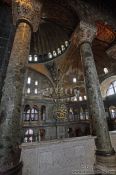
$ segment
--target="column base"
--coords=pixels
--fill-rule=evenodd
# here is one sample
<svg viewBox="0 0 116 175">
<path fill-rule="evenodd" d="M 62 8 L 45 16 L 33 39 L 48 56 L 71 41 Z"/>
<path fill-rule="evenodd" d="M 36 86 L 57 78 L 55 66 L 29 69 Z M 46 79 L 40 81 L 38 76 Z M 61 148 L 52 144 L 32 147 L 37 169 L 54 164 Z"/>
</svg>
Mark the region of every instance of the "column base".
<svg viewBox="0 0 116 175">
<path fill-rule="evenodd" d="M 22 171 L 23 163 L 21 161 L 18 165 L 4 172 L 0 172 L 0 175 L 22 175 Z"/>
<path fill-rule="evenodd" d="M 110 175 L 116 175 L 116 154 L 112 155 L 106 155 L 108 156 L 100 155 L 96 155 L 96 161 L 94 169 L 95 169 L 95 173 L 97 174 L 98 173 Z"/>
</svg>

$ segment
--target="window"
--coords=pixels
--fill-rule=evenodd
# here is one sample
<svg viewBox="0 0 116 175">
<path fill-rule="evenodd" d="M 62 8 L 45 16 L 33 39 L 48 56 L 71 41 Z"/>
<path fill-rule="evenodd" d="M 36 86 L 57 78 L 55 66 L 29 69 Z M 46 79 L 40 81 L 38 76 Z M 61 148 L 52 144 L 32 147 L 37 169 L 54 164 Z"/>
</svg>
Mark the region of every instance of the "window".
<svg viewBox="0 0 116 175">
<path fill-rule="evenodd" d="M 41 120 L 46 120 L 46 106 L 42 105 L 41 108 Z"/>
<path fill-rule="evenodd" d="M 27 82 L 27 84 L 31 84 L 31 77 L 28 77 Z"/>
<path fill-rule="evenodd" d="M 65 46 L 63 45 L 61 45 L 62 52 L 63 51 L 65 50 Z"/>
<path fill-rule="evenodd" d="M 86 120 L 89 120 L 89 114 L 87 110 L 85 112 L 85 116 Z"/>
<path fill-rule="evenodd" d="M 61 49 L 59 47 L 57 50 L 58 55 L 59 54 L 61 54 Z"/>
<path fill-rule="evenodd" d="M 87 96 L 84 96 L 84 100 L 87 100 Z"/>
<path fill-rule="evenodd" d="M 56 57 L 57 55 L 56 51 L 53 51 L 53 56 Z"/>
<path fill-rule="evenodd" d="M 74 118 L 73 109 L 71 107 L 69 110 L 69 120 L 74 120 Z"/>
<path fill-rule="evenodd" d="M 68 41 L 65 41 L 65 46 L 68 47 L 69 43 Z"/>
<path fill-rule="evenodd" d="M 75 101 L 77 101 L 77 97 L 75 95 L 74 100 Z"/>
<path fill-rule="evenodd" d="M 116 119 L 116 107 L 112 106 L 108 109 L 110 110 L 111 119 L 114 119 L 112 120 Z"/>
<path fill-rule="evenodd" d="M 37 107 L 33 107 L 32 110 L 29 105 L 26 105 L 24 111 L 23 115 L 23 119 L 26 121 L 37 121 L 39 117 L 39 113 L 37 109 L 35 108 Z"/>
<path fill-rule="evenodd" d="M 24 142 L 33 142 L 34 140 L 34 133 L 33 129 L 27 129 L 25 133 Z"/>
<path fill-rule="evenodd" d="M 103 69 L 105 74 L 109 74 L 107 73 L 109 72 L 107 68 L 105 68 Z"/>
<path fill-rule="evenodd" d="M 73 78 L 73 83 L 76 83 L 77 81 L 77 79 L 75 78 Z"/>
<path fill-rule="evenodd" d="M 48 54 L 48 58 L 52 58 L 53 57 L 50 51 Z"/>
<path fill-rule="evenodd" d="M 37 86 L 38 85 L 38 81 L 35 81 L 35 85 Z"/>
<path fill-rule="evenodd" d="M 34 93 L 37 94 L 38 92 L 37 88 L 36 90 L 35 88 Z"/>
<path fill-rule="evenodd" d="M 37 62 L 38 60 L 38 59 L 37 55 L 34 55 L 34 61 Z"/>
<path fill-rule="evenodd" d="M 31 61 L 32 61 L 32 55 L 29 55 L 28 60 Z"/>
<path fill-rule="evenodd" d="M 84 120 L 85 119 L 85 115 L 81 106 L 80 111 L 80 120 Z"/>
<path fill-rule="evenodd" d="M 81 96 L 79 96 L 79 101 L 82 101 L 83 100 Z"/>
<path fill-rule="evenodd" d="M 115 81 L 113 82 L 112 82 L 107 90 L 107 94 L 106 92 L 107 96 L 111 95 L 116 94 L 116 81 Z"/>
<path fill-rule="evenodd" d="M 30 94 L 30 88 L 27 88 L 27 94 Z"/>
</svg>

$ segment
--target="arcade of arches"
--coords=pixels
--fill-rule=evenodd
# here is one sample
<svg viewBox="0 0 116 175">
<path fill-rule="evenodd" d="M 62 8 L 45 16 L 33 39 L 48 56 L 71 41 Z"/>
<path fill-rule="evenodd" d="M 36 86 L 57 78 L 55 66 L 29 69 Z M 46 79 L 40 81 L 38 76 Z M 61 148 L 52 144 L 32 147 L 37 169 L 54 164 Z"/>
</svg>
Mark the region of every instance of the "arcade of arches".
<svg viewBox="0 0 116 175">
<path fill-rule="evenodd" d="M 110 132 L 116 134 L 116 23 L 115 0 L 91 1 L 93 0 L 49 0 L 1 0 L 0 5 L 0 175 L 27 175 L 21 172 L 25 163 L 20 162 L 21 152 L 21 145 L 25 145 L 26 148 L 29 145 L 44 143 L 52 143 L 53 140 L 61 140 L 70 139 L 78 137 L 87 139 L 91 135 L 95 141 L 96 146 L 95 155 L 95 168 L 94 175 L 99 168 L 99 173 L 108 172 L 116 173 L 116 157 L 114 148 L 111 141 Z"/>
</svg>

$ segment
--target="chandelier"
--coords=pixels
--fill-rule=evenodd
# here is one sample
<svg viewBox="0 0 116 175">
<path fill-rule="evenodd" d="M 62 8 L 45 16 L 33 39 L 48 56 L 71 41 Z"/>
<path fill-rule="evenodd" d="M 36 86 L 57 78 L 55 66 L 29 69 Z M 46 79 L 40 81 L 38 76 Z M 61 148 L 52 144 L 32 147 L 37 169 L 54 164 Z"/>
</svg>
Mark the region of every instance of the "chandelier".
<svg viewBox="0 0 116 175">
<path fill-rule="evenodd" d="M 51 99 L 55 102 L 59 101 L 64 102 L 74 101 L 78 101 L 79 93 L 79 91 L 76 87 L 75 89 L 71 88 L 65 88 L 62 86 L 56 86 L 55 88 L 53 87 L 47 88 L 43 90 L 42 89 L 40 93 L 42 97 L 47 99 Z"/>
<path fill-rule="evenodd" d="M 57 100 L 54 105 L 53 114 L 54 114 L 54 118 L 60 120 L 66 120 L 68 115 L 68 112 L 66 104 L 61 102 L 58 100 Z"/>
<path fill-rule="evenodd" d="M 54 105 L 53 111 L 54 115 L 54 118 L 60 120 L 66 120 L 68 116 L 68 111 L 66 103 L 70 101 L 77 101 L 77 100 L 79 96 L 79 91 L 76 89 L 69 88 L 65 88 L 60 84 L 61 85 L 57 85 L 54 89 L 54 87 L 47 88 L 42 91 L 42 97 L 46 99 L 51 99 L 53 101 Z"/>
</svg>

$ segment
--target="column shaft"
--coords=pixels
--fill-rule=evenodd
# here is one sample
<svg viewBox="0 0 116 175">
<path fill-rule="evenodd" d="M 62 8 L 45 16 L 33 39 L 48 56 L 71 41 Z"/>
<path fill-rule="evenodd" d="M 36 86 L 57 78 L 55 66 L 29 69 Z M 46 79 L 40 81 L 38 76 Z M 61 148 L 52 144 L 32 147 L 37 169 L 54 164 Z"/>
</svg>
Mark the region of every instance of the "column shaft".
<svg viewBox="0 0 116 175">
<path fill-rule="evenodd" d="M 14 35 L 15 31 L 14 33 L 14 28 L 13 26 L 10 30 L 10 32 L 8 40 L 6 47 L 5 52 L 3 59 L 2 64 L 0 71 L 0 101 L 1 103 L 2 93 L 2 89 L 4 85 L 4 81 L 6 76 L 7 67 L 9 62 L 10 54 L 13 42 Z"/>
<path fill-rule="evenodd" d="M 97 137 L 96 144 L 98 152 L 109 154 L 113 152 L 113 148 L 112 148 L 109 134 L 108 129 L 106 117 L 104 106 L 100 90 L 99 82 L 97 73 L 95 65 L 92 51 L 91 46 L 88 42 L 85 42 L 80 45 L 80 49 L 81 57 L 83 65 L 84 71 L 86 88 L 88 99 L 89 106 L 91 110 L 92 116 L 94 123 L 95 128 Z"/>
<path fill-rule="evenodd" d="M 5 171 L 10 168 L 17 165 L 19 161 L 20 155 L 19 151 L 18 146 L 20 142 L 20 111 L 21 107 L 22 93 L 24 82 L 25 66 L 27 62 L 30 48 L 31 30 L 30 26 L 27 24 L 22 22 L 18 25 L 12 49 L 8 67 L 4 86 L 3 91 L 2 100 L 1 98 L 0 115 L 0 172 Z"/>
</svg>

